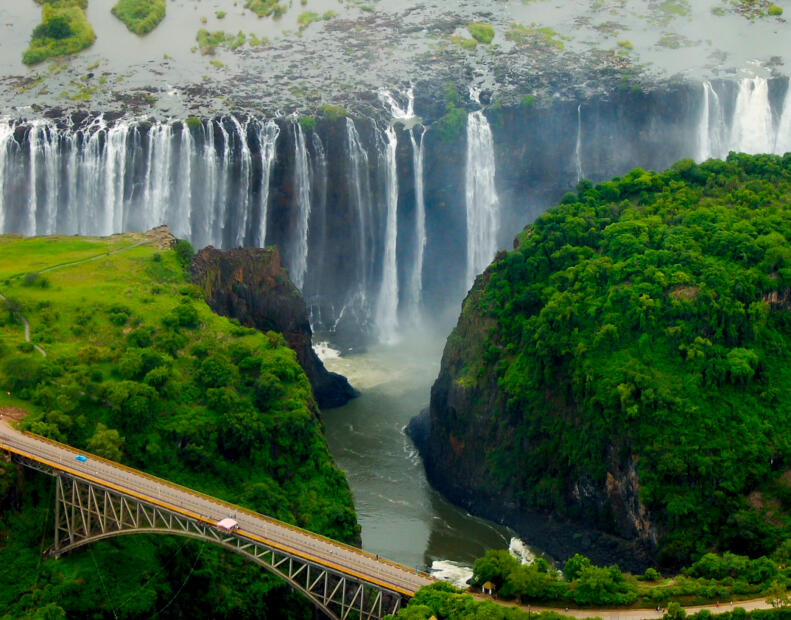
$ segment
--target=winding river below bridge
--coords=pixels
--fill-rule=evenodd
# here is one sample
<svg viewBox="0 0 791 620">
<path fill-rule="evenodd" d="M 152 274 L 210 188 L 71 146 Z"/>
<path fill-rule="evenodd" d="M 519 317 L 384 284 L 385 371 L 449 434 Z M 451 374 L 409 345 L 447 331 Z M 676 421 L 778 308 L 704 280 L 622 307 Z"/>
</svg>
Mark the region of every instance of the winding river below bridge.
<svg viewBox="0 0 791 620">
<path fill-rule="evenodd" d="M 345 375 L 362 394 L 343 407 L 321 412 L 329 448 L 338 466 L 345 471 L 351 488 L 362 533 L 363 548 L 406 565 L 432 571 L 440 577 L 462 581 L 473 561 L 489 548 L 508 548 L 515 533 L 508 528 L 470 515 L 445 499 L 427 483 L 422 462 L 410 439 L 405 436 L 403 429 L 412 417 L 428 405 L 431 385 L 437 376 L 444 340 L 422 332 L 393 345 L 376 344 L 364 352 L 341 357 L 331 349 L 318 345 L 317 350 L 329 370 Z"/>
</svg>

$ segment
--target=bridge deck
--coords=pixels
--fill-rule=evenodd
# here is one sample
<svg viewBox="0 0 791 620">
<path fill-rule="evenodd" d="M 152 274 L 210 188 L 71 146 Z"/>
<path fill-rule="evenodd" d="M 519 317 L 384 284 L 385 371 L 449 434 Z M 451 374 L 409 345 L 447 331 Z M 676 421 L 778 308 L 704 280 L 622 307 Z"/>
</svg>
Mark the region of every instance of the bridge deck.
<svg viewBox="0 0 791 620">
<path fill-rule="evenodd" d="M 348 575 L 353 576 L 411 597 L 420 587 L 434 583 L 434 579 L 428 575 L 349 546 L 163 480 L 122 465 L 28 433 L 22 433 L 13 429 L 4 418 L 0 423 L 0 449 L 22 456 L 52 468 L 110 488 L 203 522 L 213 524 L 226 517 L 233 517 L 239 524 L 238 535 L 267 544 Z M 74 459 L 79 453 L 89 456 L 85 462 Z"/>
</svg>

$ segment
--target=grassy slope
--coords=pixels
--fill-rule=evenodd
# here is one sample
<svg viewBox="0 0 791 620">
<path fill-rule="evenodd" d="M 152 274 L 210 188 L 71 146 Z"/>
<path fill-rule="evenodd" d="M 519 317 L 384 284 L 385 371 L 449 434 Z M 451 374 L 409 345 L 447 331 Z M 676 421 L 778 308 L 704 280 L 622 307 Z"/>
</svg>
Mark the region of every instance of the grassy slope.
<svg viewBox="0 0 791 620">
<path fill-rule="evenodd" d="M 22 326 L 6 310 L 0 313 L 0 381 L 4 404 L 27 407 L 33 412 L 24 423 L 33 430 L 107 456 L 120 449 L 123 461 L 163 477 L 345 541 L 354 541 L 359 534 L 344 474 L 334 467 L 325 445 L 307 380 L 280 335 L 256 333 L 213 314 L 186 279 L 174 251 L 158 251 L 146 244 L 108 257 L 107 249 L 133 245 L 141 236 L 126 235 L 105 239 L 52 238 L 26 239 L 0 237 L 0 291 L 19 305 L 30 322 L 33 340 L 47 351 L 47 359 L 25 349 Z M 167 602 L 191 573 L 188 584 L 167 613 L 197 614 L 209 602 L 219 617 L 263 614 L 270 603 L 307 614 L 305 606 L 257 569 L 202 545 L 171 538 L 132 537 L 101 544 L 57 561 L 41 562 L 39 553 L 50 541 L 51 482 L 44 476 L 26 473 L 20 488 L 12 471 L 0 472 L 0 490 L 8 491 L 0 518 L 0 607 L 18 616 L 23 610 L 54 603 L 74 614 L 124 602 L 120 616 L 150 614 Z M 22 274 L 97 255 L 105 257 L 41 274 L 32 284 Z M 119 431 L 122 441 L 96 439 L 98 423 Z"/>
<path fill-rule="evenodd" d="M 640 170 L 595 187 L 585 186 L 524 231 L 518 249 L 492 264 L 488 285 L 464 310 L 493 317 L 498 323 L 465 378 L 475 386 L 496 385 L 504 395 L 504 410 L 491 413 L 491 445 L 484 446 L 492 485 L 515 493 L 525 505 L 555 510 L 589 520 L 598 518 L 601 528 L 618 528 L 606 513 L 596 514 L 572 499 L 574 482 L 581 479 L 604 491 L 609 473 L 636 466 L 640 482 L 640 499 L 648 508 L 659 533 L 662 558 L 671 563 L 686 562 L 713 548 L 752 554 L 769 553 L 791 532 L 791 488 L 784 473 L 791 457 L 791 333 L 787 295 L 791 281 L 791 158 L 734 156 L 728 162 L 680 163 L 661 175 Z"/>
</svg>

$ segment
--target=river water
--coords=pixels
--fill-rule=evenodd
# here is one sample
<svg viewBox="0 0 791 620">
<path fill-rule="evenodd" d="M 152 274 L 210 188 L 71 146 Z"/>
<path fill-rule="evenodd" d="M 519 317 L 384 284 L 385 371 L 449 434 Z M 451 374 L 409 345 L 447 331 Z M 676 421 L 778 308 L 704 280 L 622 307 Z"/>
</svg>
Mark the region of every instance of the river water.
<svg viewBox="0 0 791 620">
<path fill-rule="evenodd" d="M 422 462 L 414 446 L 402 430 L 410 419 L 429 404 L 430 388 L 437 375 L 444 340 L 435 335 L 419 334 L 392 345 L 374 345 L 365 352 L 339 357 L 330 349 L 316 347 L 328 369 L 345 375 L 361 395 L 343 407 L 322 412 L 329 449 L 338 466 L 345 471 L 353 494 L 362 534 L 363 548 L 406 565 L 426 570 L 443 571 L 438 576 L 449 579 L 457 578 L 489 548 L 507 548 L 515 534 L 510 529 L 470 515 L 447 501 L 427 483 Z"/>
</svg>

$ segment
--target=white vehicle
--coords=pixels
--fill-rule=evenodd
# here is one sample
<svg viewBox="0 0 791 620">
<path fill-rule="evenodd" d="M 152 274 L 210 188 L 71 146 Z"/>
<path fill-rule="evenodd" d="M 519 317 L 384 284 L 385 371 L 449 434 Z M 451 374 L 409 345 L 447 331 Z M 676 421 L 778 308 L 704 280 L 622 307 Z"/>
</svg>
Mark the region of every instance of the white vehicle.
<svg viewBox="0 0 791 620">
<path fill-rule="evenodd" d="M 216 527 L 222 532 L 229 533 L 239 528 L 238 522 L 232 518 L 226 517 L 216 523 Z"/>
</svg>

